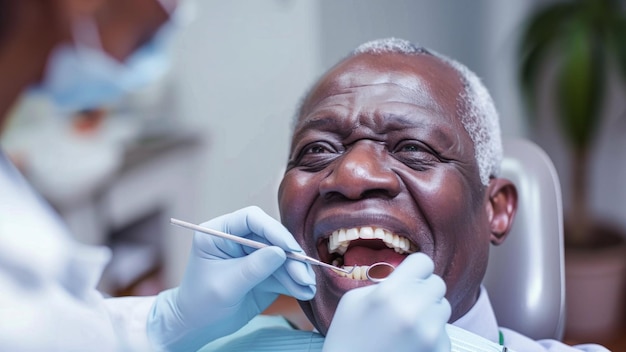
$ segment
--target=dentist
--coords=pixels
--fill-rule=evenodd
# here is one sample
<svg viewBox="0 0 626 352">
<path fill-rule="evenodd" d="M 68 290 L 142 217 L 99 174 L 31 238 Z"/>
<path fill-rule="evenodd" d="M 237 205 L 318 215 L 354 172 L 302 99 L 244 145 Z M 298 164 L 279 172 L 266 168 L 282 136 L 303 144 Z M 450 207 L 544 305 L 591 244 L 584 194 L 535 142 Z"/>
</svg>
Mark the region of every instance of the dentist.
<svg viewBox="0 0 626 352">
<path fill-rule="evenodd" d="M 153 297 L 104 298 L 95 288 L 110 254 L 106 248 L 85 246 L 74 241 L 56 214 L 32 189 L 0 150 L 0 350 L 7 351 L 109 351 L 194 350 L 217 338 L 234 332 L 263 310 L 280 294 L 287 294 L 302 300 L 310 300 L 315 292 L 315 278 L 310 266 L 294 261 L 286 261 L 284 250 L 301 251 L 300 246 L 282 225 L 254 206 L 208 221 L 205 226 L 275 245 L 254 252 L 239 245 L 199 234 L 195 235 L 187 269 L 181 285 Z M 167 60 L 165 50 L 180 14 L 178 0 L 0 0 L 0 129 L 6 125 L 8 112 L 21 94 L 28 90 L 35 90 L 48 95 L 62 109 L 77 111 L 110 102 L 151 82 L 165 71 Z"/>
</svg>

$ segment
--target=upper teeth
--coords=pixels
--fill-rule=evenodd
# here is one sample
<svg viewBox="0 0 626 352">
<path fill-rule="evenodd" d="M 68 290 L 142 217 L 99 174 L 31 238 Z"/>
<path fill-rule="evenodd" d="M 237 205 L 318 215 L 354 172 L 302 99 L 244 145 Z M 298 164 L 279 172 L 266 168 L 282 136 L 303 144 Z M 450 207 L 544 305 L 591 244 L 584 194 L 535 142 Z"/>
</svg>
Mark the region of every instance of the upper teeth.
<svg viewBox="0 0 626 352">
<path fill-rule="evenodd" d="M 381 228 L 365 227 L 360 228 L 340 229 L 333 232 L 329 238 L 328 247 L 330 253 L 337 253 L 341 255 L 344 255 L 351 241 L 358 239 L 378 239 L 383 241 L 388 247 L 393 249 L 398 253 L 402 254 L 416 252 L 407 238 L 401 237 Z"/>
</svg>

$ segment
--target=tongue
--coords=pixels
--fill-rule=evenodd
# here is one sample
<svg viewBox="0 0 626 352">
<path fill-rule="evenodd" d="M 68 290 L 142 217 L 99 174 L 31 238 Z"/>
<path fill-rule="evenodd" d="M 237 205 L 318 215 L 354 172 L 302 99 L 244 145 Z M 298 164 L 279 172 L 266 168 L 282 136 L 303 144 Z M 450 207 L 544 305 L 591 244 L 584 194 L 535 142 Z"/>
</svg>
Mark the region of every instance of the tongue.
<svg viewBox="0 0 626 352">
<path fill-rule="evenodd" d="M 358 246 L 348 248 L 344 256 L 344 266 L 350 266 L 359 265 L 357 266 L 370 265 L 379 262 L 386 262 L 397 267 L 407 255 L 398 254 L 394 250 L 389 248 L 379 249 L 373 249 L 368 247 Z"/>
</svg>

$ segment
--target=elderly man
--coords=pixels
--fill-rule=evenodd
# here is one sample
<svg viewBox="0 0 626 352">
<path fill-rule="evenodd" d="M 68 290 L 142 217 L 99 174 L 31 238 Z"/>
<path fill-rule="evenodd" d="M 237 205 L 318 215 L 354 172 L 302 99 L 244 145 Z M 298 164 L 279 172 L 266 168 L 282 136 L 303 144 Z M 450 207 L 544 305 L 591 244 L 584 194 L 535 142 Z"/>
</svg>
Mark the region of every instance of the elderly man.
<svg viewBox="0 0 626 352">
<path fill-rule="evenodd" d="M 304 99 L 296 121 L 287 168 L 278 195 L 282 222 L 308 254 L 335 265 L 358 268 L 350 276 L 315 266 L 317 293 L 311 301 L 300 301 L 301 306 L 320 334 L 300 335 L 294 331 L 290 339 L 284 330 L 260 329 L 227 345 L 227 350 L 246 347 L 246 338 L 251 338 L 249 348 L 262 350 L 263 344 L 274 345 L 276 350 L 307 350 L 323 346 L 327 351 L 443 351 L 455 346 L 457 336 L 445 323 L 450 323 L 472 334 L 517 351 L 561 351 L 578 350 L 556 341 L 533 341 L 513 331 L 499 328 L 486 291 L 481 284 L 487 265 L 489 246 L 503 242 L 515 216 L 517 197 L 515 186 L 509 181 L 498 177 L 502 151 L 498 117 L 489 94 L 476 76 L 461 64 L 402 40 L 388 39 L 364 44 L 326 73 Z M 363 271 L 376 262 L 386 262 L 399 266 L 386 281 L 376 284 L 366 281 Z M 601 346 L 585 345 L 579 350 L 606 351 Z"/>
</svg>

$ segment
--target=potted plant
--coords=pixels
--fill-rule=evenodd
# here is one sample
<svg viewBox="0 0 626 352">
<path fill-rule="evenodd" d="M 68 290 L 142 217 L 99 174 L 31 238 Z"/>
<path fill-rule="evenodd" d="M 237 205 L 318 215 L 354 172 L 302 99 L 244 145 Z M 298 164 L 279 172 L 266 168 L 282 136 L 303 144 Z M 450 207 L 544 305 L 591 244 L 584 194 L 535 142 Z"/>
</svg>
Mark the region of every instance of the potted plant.
<svg viewBox="0 0 626 352">
<path fill-rule="evenodd" d="M 626 266 L 623 235 L 591 217 L 588 206 L 590 154 L 602 120 L 606 98 L 608 75 L 620 71 L 622 82 L 626 77 L 626 19 L 623 2 L 615 0 L 572 0 L 552 3 L 540 9 L 529 18 L 522 36 L 519 75 L 523 92 L 533 117 L 542 116 L 542 112 L 537 110 L 538 90 L 541 85 L 548 85 L 556 110 L 558 125 L 569 146 L 572 158 L 570 174 L 572 178 L 570 193 L 572 201 L 570 212 L 565 215 L 566 272 L 567 288 L 567 313 L 566 334 L 596 336 L 607 335 L 615 330 L 621 322 L 623 281 Z M 606 261 L 608 251 L 617 252 L 618 268 L 613 270 L 619 277 L 608 279 L 617 291 L 612 293 L 597 287 L 600 283 L 576 283 L 578 277 L 587 275 L 597 279 L 599 274 L 588 270 L 597 260 Z M 601 300 L 617 299 L 616 306 L 604 310 L 589 301 L 590 297 L 578 298 L 577 294 L 583 294 L 595 285 L 589 293 Z M 545 70 L 549 63 L 555 70 L 554 79 L 546 79 Z M 593 322 L 594 314 L 605 321 Z M 575 310 L 586 307 L 590 308 L 582 313 Z M 582 268 L 585 273 L 576 272 L 576 268 Z M 581 265 L 577 260 L 585 260 Z"/>
</svg>

